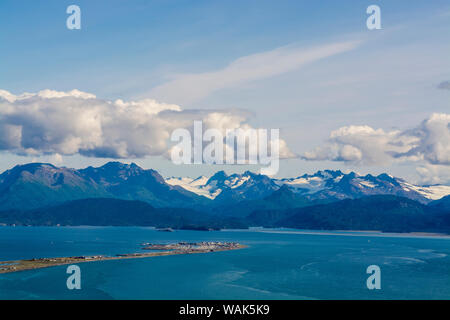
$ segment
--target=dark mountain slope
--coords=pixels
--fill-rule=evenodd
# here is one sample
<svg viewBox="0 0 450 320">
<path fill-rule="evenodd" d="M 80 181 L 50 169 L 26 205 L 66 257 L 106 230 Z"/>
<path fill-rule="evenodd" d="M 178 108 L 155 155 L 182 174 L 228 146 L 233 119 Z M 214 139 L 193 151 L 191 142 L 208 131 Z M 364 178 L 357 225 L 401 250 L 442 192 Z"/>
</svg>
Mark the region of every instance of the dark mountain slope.
<svg viewBox="0 0 450 320">
<path fill-rule="evenodd" d="M 243 218 L 255 211 L 260 210 L 278 210 L 303 207 L 325 202 L 327 200 L 310 200 L 306 197 L 297 193 L 294 193 L 287 185 L 283 185 L 282 187 L 262 199 L 250 200 L 246 200 L 235 203 L 223 204 L 220 207 L 214 208 L 214 212 L 220 215 L 226 216 L 239 217 Z"/>
<path fill-rule="evenodd" d="M 228 228 L 247 228 L 247 226 L 237 219 L 216 217 L 190 209 L 184 208 L 156 208 L 145 202 L 133 200 L 125 200 L 109 198 L 92 198 L 69 201 L 59 205 L 24 211 L 12 210 L 0 211 L 0 224 L 14 225 L 51 226 L 79 226 L 83 225 L 96 226 L 139 226 L 170 227 L 176 229 L 189 229 L 202 230 Z"/>
<path fill-rule="evenodd" d="M 134 164 L 129 165 L 116 162 L 110 162 L 99 168 L 90 168 L 79 170 L 56 167 L 50 164 L 36 163 L 16 166 L 0 175 L 0 210 L 25 210 L 58 204 L 72 200 L 91 198 L 117 198 L 131 200 L 139 200 L 147 202 L 156 207 L 193 207 L 200 204 L 207 204 L 210 200 L 199 196 L 180 187 L 168 185 L 160 175 L 155 170 L 145 170 Z"/>
<path fill-rule="evenodd" d="M 147 203 L 139 201 L 131 201 L 107 198 L 97 198 L 95 199 L 84 199 L 71 201 L 55 206 L 26 211 L 12 211 L 0 212 L 0 222 L 5 224 L 30 225 L 64 225 L 77 226 L 81 225 L 102 226 L 142 226 L 171 227 L 178 228 L 190 224 L 195 224 L 201 221 L 207 220 L 203 214 L 187 209 L 165 208 L 155 208 Z"/>
<path fill-rule="evenodd" d="M 449 226 L 440 218 L 428 207 L 416 201 L 405 198 L 393 196 L 370 196 L 357 199 L 349 199 L 327 204 L 311 206 L 302 208 L 283 210 L 277 210 L 255 211 L 248 218 L 249 224 L 254 225 L 261 225 L 271 227 L 283 227 L 303 229 L 348 230 L 379 230 L 387 232 L 401 232 L 447 230 Z"/>
<path fill-rule="evenodd" d="M 33 163 L 31 164 L 17 166 L 10 170 L 5 171 L 0 177 L 0 209 L 27 209 L 39 207 L 71 200 L 93 197 L 103 197 L 108 196 L 108 192 L 102 187 L 90 181 L 86 181 L 76 170 L 64 168 L 58 168 L 50 164 Z"/>
<path fill-rule="evenodd" d="M 428 205 L 431 207 L 436 209 L 440 211 L 448 211 L 450 214 L 450 195 L 449 195 L 437 200 L 433 201 Z"/>
<path fill-rule="evenodd" d="M 97 168 L 90 167 L 79 171 L 82 176 L 93 181 L 97 184 L 102 186 L 112 197 L 121 199 L 132 200 L 140 200 L 150 203 L 156 207 L 194 207 L 197 205 L 204 205 L 211 201 L 206 198 L 199 196 L 180 187 L 168 185 L 160 174 L 154 170 L 144 170 L 133 163 L 129 165 L 118 162 L 110 162 L 101 167 Z"/>
</svg>

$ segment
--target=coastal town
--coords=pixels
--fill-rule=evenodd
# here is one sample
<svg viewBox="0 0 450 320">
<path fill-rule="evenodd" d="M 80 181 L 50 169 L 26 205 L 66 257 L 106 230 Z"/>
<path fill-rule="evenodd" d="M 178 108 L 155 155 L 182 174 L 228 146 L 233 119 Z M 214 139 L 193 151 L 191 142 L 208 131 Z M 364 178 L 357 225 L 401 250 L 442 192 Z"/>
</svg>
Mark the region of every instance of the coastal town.
<svg viewBox="0 0 450 320">
<path fill-rule="evenodd" d="M 199 243 L 193 242 L 180 242 L 178 243 L 160 244 L 156 244 L 146 243 L 142 244 L 144 250 L 179 250 L 189 252 L 194 252 L 199 251 L 210 252 L 215 251 L 236 249 L 239 248 L 240 244 L 233 242 L 197 242 Z"/>
<path fill-rule="evenodd" d="M 180 242 L 176 243 L 142 243 L 142 249 L 148 252 L 137 253 L 117 254 L 113 256 L 96 255 L 67 257 L 43 258 L 37 258 L 21 260 L 7 261 L 0 261 L 0 273 L 8 273 L 56 266 L 89 262 L 139 258 L 145 258 L 159 256 L 164 256 L 182 254 L 204 253 L 233 250 L 244 248 L 247 246 L 234 242 Z"/>
</svg>

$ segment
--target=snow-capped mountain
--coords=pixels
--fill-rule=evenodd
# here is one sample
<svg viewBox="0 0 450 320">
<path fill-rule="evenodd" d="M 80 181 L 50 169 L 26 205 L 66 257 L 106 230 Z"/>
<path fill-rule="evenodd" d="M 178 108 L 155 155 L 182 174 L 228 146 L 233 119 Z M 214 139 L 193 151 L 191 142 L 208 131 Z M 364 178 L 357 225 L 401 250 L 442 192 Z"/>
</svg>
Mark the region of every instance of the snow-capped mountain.
<svg viewBox="0 0 450 320">
<path fill-rule="evenodd" d="M 405 197 L 427 203 L 427 199 L 419 192 L 411 188 L 406 187 L 404 181 L 386 174 L 382 174 L 375 176 L 369 174 L 364 176 L 359 175 L 353 172 L 345 174 L 340 171 L 333 171 L 327 170 L 325 171 L 320 171 L 312 175 L 306 175 L 293 179 L 283 179 L 276 181 L 280 185 L 287 184 L 292 187 L 298 192 L 307 195 L 310 199 L 333 198 L 337 199 L 356 198 L 364 196 L 387 194 Z"/>
<path fill-rule="evenodd" d="M 405 197 L 425 203 L 438 199 L 450 194 L 450 186 L 441 185 L 429 186 L 417 186 L 384 173 L 376 176 L 370 174 L 363 176 L 353 172 L 346 174 L 341 171 L 324 170 L 311 174 L 305 174 L 296 178 L 272 179 L 266 176 L 254 174 L 248 171 L 243 174 L 233 174 L 228 176 L 225 172 L 219 171 L 208 179 L 203 176 L 195 179 L 189 178 L 173 178 L 166 179 L 167 184 L 179 186 L 191 192 L 213 199 L 222 200 L 229 199 L 238 200 L 239 196 L 243 200 L 254 199 L 265 196 L 285 185 L 296 193 L 304 196 L 309 200 L 332 199 L 338 200 L 343 199 L 352 199 L 372 195 L 393 195 Z"/>
<path fill-rule="evenodd" d="M 275 180 L 275 183 L 280 186 L 285 185 L 289 186 L 292 190 L 298 193 L 305 193 L 312 194 L 321 191 L 334 184 L 339 182 L 345 175 L 340 171 L 324 170 L 326 171 L 319 171 L 312 175 L 305 174 L 301 176 L 294 178 L 288 178 Z"/>
<path fill-rule="evenodd" d="M 293 208 L 333 202 L 344 199 L 355 199 L 375 195 L 390 195 L 408 198 L 426 204 L 450 194 L 450 186 L 418 186 L 383 173 L 377 176 L 326 170 L 287 179 L 274 179 L 247 171 L 241 174 L 227 174 L 222 170 L 210 177 L 186 178 L 173 178 L 165 179 L 155 170 L 141 168 L 135 164 L 125 164 L 117 162 L 111 162 L 99 167 L 90 167 L 82 169 L 59 168 L 50 164 L 34 163 L 17 166 L 0 174 L 0 210 L 27 210 L 59 204 L 69 201 L 96 198 L 113 198 L 125 200 L 137 200 L 146 202 L 157 208 L 165 207 L 178 208 L 193 208 L 203 212 L 231 214 L 244 213 L 250 214 L 255 209 L 265 210 L 272 209 Z"/>
<path fill-rule="evenodd" d="M 179 186 L 185 189 L 198 195 L 206 197 L 210 199 L 214 199 L 218 194 L 221 190 L 217 193 L 211 192 L 211 188 L 207 184 L 208 178 L 204 176 L 201 176 L 197 178 L 181 177 L 171 177 L 166 179 L 166 183 L 173 186 Z"/>
<path fill-rule="evenodd" d="M 245 200 L 263 198 L 279 188 L 279 187 L 274 180 L 264 175 L 257 174 L 247 171 L 242 174 L 236 174 L 228 175 L 223 171 L 219 171 L 209 178 L 202 176 L 195 179 L 187 178 L 178 178 L 174 177 L 166 179 L 166 183 L 170 185 L 183 187 L 185 189 L 195 193 L 217 201 L 236 200 Z"/>
</svg>

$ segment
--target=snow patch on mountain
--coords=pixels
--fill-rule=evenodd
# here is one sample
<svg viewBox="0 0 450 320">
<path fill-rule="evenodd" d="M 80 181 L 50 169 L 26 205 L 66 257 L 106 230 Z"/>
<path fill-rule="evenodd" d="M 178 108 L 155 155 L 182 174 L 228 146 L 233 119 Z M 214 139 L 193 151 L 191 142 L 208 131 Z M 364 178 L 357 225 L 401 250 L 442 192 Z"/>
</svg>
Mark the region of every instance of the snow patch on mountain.
<svg viewBox="0 0 450 320">
<path fill-rule="evenodd" d="M 450 195 L 450 186 L 443 185 L 421 186 L 416 186 L 411 184 L 404 181 L 401 182 L 402 187 L 406 190 L 411 190 L 417 192 L 426 198 L 432 200 L 438 200 L 448 195 Z"/>
<path fill-rule="evenodd" d="M 336 171 L 326 170 L 324 171 L 319 171 L 312 175 L 305 174 L 301 176 L 294 178 L 289 178 L 274 180 L 275 183 L 279 186 L 287 185 L 295 192 L 306 193 L 310 194 L 318 192 L 329 188 L 331 182 L 338 183 L 345 175 L 340 171 Z"/>
<path fill-rule="evenodd" d="M 302 177 L 293 178 L 274 180 L 274 181 L 279 187 L 286 185 L 290 187 L 293 191 L 299 192 L 303 192 L 312 193 L 325 189 L 325 181 L 322 177 L 308 176 L 304 176 Z"/>
<path fill-rule="evenodd" d="M 251 176 L 247 176 L 241 177 L 238 176 L 226 181 L 225 180 L 225 185 L 226 185 L 232 189 L 237 188 L 242 185 L 251 178 L 249 177 Z"/>
<path fill-rule="evenodd" d="M 359 181 L 358 181 L 360 185 L 361 185 L 368 188 L 376 188 L 377 186 L 373 183 L 372 182 L 359 179 Z"/>
<path fill-rule="evenodd" d="M 217 190 L 217 189 L 213 191 L 214 187 L 213 185 L 206 186 L 208 178 L 204 176 L 201 176 L 195 179 L 187 177 L 171 177 L 165 180 L 167 184 L 174 186 L 179 186 L 183 188 L 188 191 L 192 192 L 198 195 L 206 197 L 210 199 L 214 199 L 216 197 L 220 194 L 221 190 Z"/>
</svg>

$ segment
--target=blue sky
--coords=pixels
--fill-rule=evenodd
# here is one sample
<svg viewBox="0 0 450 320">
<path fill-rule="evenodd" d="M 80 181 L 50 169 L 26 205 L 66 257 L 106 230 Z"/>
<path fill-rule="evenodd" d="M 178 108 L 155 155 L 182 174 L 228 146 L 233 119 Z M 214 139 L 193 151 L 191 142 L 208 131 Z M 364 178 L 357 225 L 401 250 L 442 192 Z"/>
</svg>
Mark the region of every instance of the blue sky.
<svg viewBox="0 0 450 320">
<path fill-rule="evenodd" d="M 0 58 L 8 63 L 3 67 L 8 79 L 7 83 L 12 91 L 37 90 L 43 88 L 78 89 L 86 91 L 94 91 L 99 95 L 112 98 L 119 96 L 126 98 L 142 94 L 152 86 L 158 84 L 168 71 L 187 72 L 218 68 L 240 57 L 293 43 L 300 44 L 320 43 L 334 37 L 356 33 L 367 33 L 365 7 L 373 2 L 357 1 L 172 1 L 51 1 L 33 2 L 16 0 L 12 1 L 4 0 L 0 5 L 1 31 L 2 43 L 7 44 L 2 50 Z M 449 7 L 448 1 L 435 1 L 428 3 L 421 1 L 374 1 L 382 7 L 384 29 L 429 18 Z M 65 27 L 66 14 L 65 10 L 69 4 L 78 4 L 82 10 L 82 31 L 69 32 Z M 114 84 L 120 79 L 122 91 Z"/>
<path fill-rule="evenodd" d="M 161 102 L 180 105 L 184 109 L 216 110 L 241 109 L 251 112 L 250 124 L 257 127 L 279 128 L 290 149 L 298 155 L 324 145 L 333 131 L 345 126 L 368 126 L 388 132 L 395 130 L 405 131 L 416 128 L 434 113 L 449 113 L 450 90 L 437 90 L 438 83 L 450 80 L 450 3 L 446 1 L 281 1 L 101 1 L 42 1 L 2 0 L 0 4 L 0 88 L 16 95 L 48 89 L 59 91 L 79 90 L 95 94 L 98 98 L 131 100 L 154 98 Z M 386 171 L 409 179 L 426 182 L 447 182 L 435 180 L 437 176 L 450 181 L 450 170 L 445 161 L 431 163 L 411 158 L 400 161 L 379 162 L 371 161 L 354 162 L 320 158 L 316 160 L 289 159 L 282 162 L 279 176 L 290 176 L 326 168 L 336 168 L 376 173 Z M 208 166 L 175 166 L 161 157 L 146 157 L 132 160 L 145 167 L 152 167 L 167 175 L 190 175 L 207 174 L 220 168 Z M 323 58 L 301 63 L 287 61 L 287 67 L 277 69 L 277 61 L 270 61 L 270 52 L 282 50 L 281 60 L 299 56 L 315 48 L 325 53 Z M 381 7 L 382 29 L 369 31 L 366 27 L 366 7 L 375 3 Z M 72 4 L 80 6 L 82 14 L 82 30 L 67 30 L 65 23 L 67 18 L 66 7 Z M 77 155 L 63 155 L 61 164 L 74 167 L 103 163 L 106 159 L 84 157 Z M 4 152 L 0 164 L 0 169 L 7 169 L 16 163 L 36 160 L 36 156 L 19 156 Z M 264 76 L 257 73 L 262 65 L 255 65 L 254 76 L 245 78 L 256 54 L 269 55 L 263 66 L 273 66 Z M 227 68 L 243 58 L 245 73 L 230 73 Z M 328 51 L 328 45 L 352 43 L 341 52 Z M 216 85 L 198 91 L 201 86 L 215 81 Z M 245 167 L 226 167 L 228 171 L 249 169 Z M 38 158 L 51 161 L 51 155 Z"/>
</svg>

